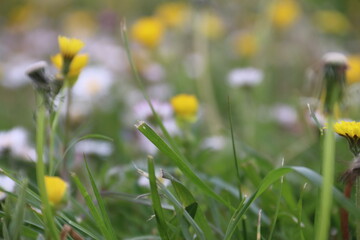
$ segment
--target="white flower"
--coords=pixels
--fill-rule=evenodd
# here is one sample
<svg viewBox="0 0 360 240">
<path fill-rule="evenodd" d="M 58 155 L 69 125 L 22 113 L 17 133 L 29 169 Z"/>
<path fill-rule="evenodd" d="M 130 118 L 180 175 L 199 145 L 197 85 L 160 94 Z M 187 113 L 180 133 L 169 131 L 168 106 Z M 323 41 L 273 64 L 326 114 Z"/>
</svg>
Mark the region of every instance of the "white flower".
<svg viewBox="0 0 360 240">
<path fill-rule="evenodd" d="M 296 124 L 298 118 L 296 110 L 290 106 L 282 104 L 279 104 L 272 108 L 270 115 L 272 116 L 272 118 L 280 124 L 282 125 L 289 126 Z"/>
<path fill-rule="evenodd" d="M 206 138 L 205 138 L 201 146 L 202 146 L 203 149 L 209 149 L 218 150 L 216 151 L 222 150 L 225 146 L 225 138 L 222 136 L 214 136 Z"/>
<path fill-rule="evenodd" d="M 133 112 L 135 120 L 146 120 L 151 117 L 153 116 L 151 109 L 147 101 L 142 101 L 138 103 L 133 107 Z M 156 100 L 151 100 L 151 102 L 156 112 L 162 119 L 166 119 L 172 117 L 173 113 L 173 111 L 172 107 L 169 103 L 165 102 L 161 102 Z"/>
<path fill-rule="evenodd" d="M 240 86 L 238 87 L 245 86 L 255 86 L 261 83 L 263 79 L 263 72 L 260 70 L 255 68 L 249 67 L 247 68 L 238 68 L 231 71 L 228 75 L 228 83 L 232 86 Z"/>
<path fill-rule="evenodd" d="M 92 154 L 102 156 L 107 156 L 111 155 L 113 151 L 113 147 L 111 143 L 105 141 L 95 140 L 84 140 L 76 144 L 75 148 L 75 152 L 78 154 L 82 155 L 83 154 Z"/>
<path fill-rule="evenodd" d="M 73 88 L 74 97 L 78 100 L 93 101 L 97 101 L 99 98 L 107 96 L 114 82 L 112 73 L 108 69 L 101 67 L 85 67 L 81 73 L 76 83 Z"/>
<path fill-rule="evenodd" d="M 31 79 L 25 73 L 29 66 L 30 65 L 35 62 L 34 60 L 30 59 L 26 56 L 20 55 L 16 55 L 10 59 L 7 63 L 2 66 L 4 73 L 3 71 L 3 76 L 0 80 L 0 84 L 5 87 L 10 88 L 14 88 L 21 87 L 23 86 L 31 83 Z"/>
<path fill-rule="evenodd" d="M 137 182 L 139 186 L 146 187 L 146 188 L 150 188 L 150 183 L 148 178 L 148 174 L 144 172 L 141 172 L 141 176 L 139 178 Z M 162 175 L 161 170 L 156 170 L 155 173 L 156 178 L 166 187 L 170 185 L 171 181 L 167 179 L 163 178 L 162 179 Z"/>
<path fill-rule="evenodd" d="M 2 200 L 6 197 L 6 193 L 2 192 L 1 189 L 2 189 L 8 192 L 13 192 L 15 188 L 15 182 L 10 178 L 4 175 L 0 175 L 0 200 Z"/>
<path fill-rule="evenodd" d="M 27 131 L 23 128 L 19 127 L 12 129 L 8 131 L 4 131 L 0 132 L 0 154 L 5 151 L 8 150 L 13 156 L 21 158 L 25 160 L 35 161 L 36 159 L 36 153 L 35 149 L 30 146 L 28 140 L 28 135 Z"/>
</svg>

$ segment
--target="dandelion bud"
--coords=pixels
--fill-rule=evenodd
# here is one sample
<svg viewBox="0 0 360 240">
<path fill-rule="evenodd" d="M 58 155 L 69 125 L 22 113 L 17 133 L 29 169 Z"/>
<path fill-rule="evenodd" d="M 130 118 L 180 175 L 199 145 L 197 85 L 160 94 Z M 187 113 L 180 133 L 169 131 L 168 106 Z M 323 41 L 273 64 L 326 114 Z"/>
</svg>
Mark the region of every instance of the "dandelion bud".
<svg viewBox="0 0 360 240">
<path fill-rule="evenodd" d="M 32 79 L 36 87 L 40 89 L 48 89 L 49 86 L 48 85 L 50 81 L 49 76 L 46 74 L 45 69 L 47 67 L 47 63 L 44 61 L 39 61 L 29 66 L 27 70 L 26 69 L 26 74 Z"/>
<path fill-rule="evenodd" d="M 335 106 L 340 102 L 343 96 L 344 89 L 346 81 L 346 77 L 347 59 L 343 54 L 339 53 L 332 52 L 326 54 L 323 56 L 324 68 L 324 83 L 325 87 L 324 92 L 324 107 L 326 112 L 332 114 Z"/>
<path fill-rule="evenodd" d="M 68 185 L 65 181 L 58 177 L 50 176 L 45 176 L 45 185 L 48 198 L 49 201 L 53 206 L 58 207 L 63 203 L 66 198 L 66 196 Z"/>
</svg>

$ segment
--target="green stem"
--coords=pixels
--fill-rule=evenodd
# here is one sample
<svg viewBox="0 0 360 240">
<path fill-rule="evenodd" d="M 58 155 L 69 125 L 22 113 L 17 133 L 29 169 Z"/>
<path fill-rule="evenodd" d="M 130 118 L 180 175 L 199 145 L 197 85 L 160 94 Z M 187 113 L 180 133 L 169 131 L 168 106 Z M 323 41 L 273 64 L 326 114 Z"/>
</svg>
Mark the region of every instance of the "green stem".
<svg viewBox="0 0 360 240">
<path fill-rule="evenodd" d="M 322 166 L 323 178 L 323 185 L 321 191 L 320 200 L 319 213 L 317 217 L 315 237 L 314 239 L 321 240 L 327 240 L 329 231 L 330 223 L 330 217 L 332 201 L 333 197 L 332 193 L 332 189 L 334 180 L 334 174 L 335 152 L 335 138 L 334 133 L 332 129 L 334 122 L 333 116 L 329 116 L 327 126 L 329 126 L 327 131 L 325 131 L 324 147 L 323 152 Z"/>
<path fill-rule="evenodd" d="M 72 88 L 69 86 L 67 86 L 67 100 L 66 107 L 65 126 L 64 133 L 63 148 L 63 152 L 65 152 L 69 144 L 70 123 L 70 110 L 72 102 Z M 62 166 L 62 174 L 63 178 L 68 179 L 69 177 L 67 169 L 67 160 L 68 158 L 64 156 Z"/>
<path fill-rule="evenodd" d="M 55 167 L 55 160 L 54 156 L 55 152 L 54 147 L 55 149 L 55 140 L 56 132 L 58 124 L 62 102 L 60 102 L 60 104 L 51 123 L 51 127 L 49 137 L 49 174 L 50 176 L 54 175 L 56 170 Z"/>
<path fill-rule="evenodd" d="M 39 93 L 37 97 L 38 108 L 36 118 L 36 126 L 37 124 L 36 133 L 36 147 L 37 159 L 36 168 L 37 182 L 39 190 L 40 198 L 42 203 L 42 207 L 43 219 L 46 226 L 47 224 L 46 234 L 50 236 L 54 240 L 59 240 L 59 234 L 56 228 L 54 219 L 51 208 L 48 199 L 45 184 L 45 167 L 43 159 L 45 141 L 45 130 L 46 110 L 44 105 L 42 96 Z"/>
<path fill-rule="evenodd" d="M 356 200 L 356 207 L 359 208 L 360 208 L 360 178 L 358 177 L 357 176 L 356 183 L 356 193 L 355 198 L 356 198 L 355 202 Z M 360 240 L 360 221 L 358 218 L 356 221 L 356 239 L 359 240 Z"/>
</svg>

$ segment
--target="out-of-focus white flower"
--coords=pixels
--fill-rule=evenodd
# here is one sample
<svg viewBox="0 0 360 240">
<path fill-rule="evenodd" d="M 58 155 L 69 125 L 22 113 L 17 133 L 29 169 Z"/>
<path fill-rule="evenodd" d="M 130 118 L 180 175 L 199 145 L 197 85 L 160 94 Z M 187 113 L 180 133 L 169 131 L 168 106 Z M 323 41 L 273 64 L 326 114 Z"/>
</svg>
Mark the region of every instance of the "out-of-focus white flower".
<svg viewBox="0 0 360 240">
<path fill-rule="evenodd" d="M 165 75 L 165 73 L 164 69 L 161 64 L 155 63 L 149 63 L 151 64 L 147 64 L 142 71 L 142 74 L 146 80 L 153 82 L 158 82 L 164 79 Z"/>
<path fill-rule="evenodd" d="M 87 43 L 86 52 L 88 52 L 92 59 L 101 65 L 104 65 L 111 70 L 118 73 L 123 72 L 128 68 L 128 62 L 125 50 L 118 45 L 119 44 L 114 43 L 112 39 L 106 37 L 102 37 L 104 38 L 89 40 Z"/>
<path fill-rule="evenodd" d="M 15 188 L 15 182 L 10 178 L 4 175 L 0 175 L 0 188 L 1 188 L 6 191 L 9 192 L 13 192 Z M 1 191 L 1 189 L 0 190 L 0 200 L 2 200 L 6 197 L 6 193 Z"/>
<path fill-rule="evenodd" d="M 255 86 L 261 83 L 263 79 L 263 72 L 260 70 L 255 68 L 249 67 L 247 68 L 238 68 L 233 70 L 229 72 L 228 77 L 228 83 L 232 86 L 239 86 L 237 87 L 246 86 Z"/>
<path fill-rule="evenodd" d="M 82 100 L 91 101 L 97 101 L 99 98 L 107 96 L 111 88 L 114 81 L 112 73 L 108 69 L 101 67 L 88 67 L 83 69 L 76 83 L 73 88 L 74 99 L 75 98 Z"/>
<path fill-rule="evenodd" d="M 26 56 L 20 55 L 16 55 L 13 57 L 6 63 L 2 66 L 3 70 L 3 75 L 4 75 L 0 80 L 0 84 L 5 87 L 8 88 L 15 88 L 23 86 L 31 83 L 31 79 L 25 73 L 29 66 L 30 65 L 35 62 L 34 60 L 30 59 Z"/>
<path fill-rule="evenodd" d="M 204 149 L 210 149 L 218 151 L 223 149 L 225 146 L 226 141 L 224 137 L 222 136 L 213 136 L 211 137 L 205 138 L 201 146 Z"/>
<path fill-rule="evenodd" d="M 159 100 L 160 101 L 166 101 L 171 97 L 173 93 L 172 93 L 170 85 L 166 83 L 158 83 L 151 86 L 149 86 L 147 90 L 150 98 L 154 98 Z"/>
<path fill-rule="evenodd" d="M 146 187 L 146 188 L 150 188 L 150 183 L 148 178 L 148 174 L 147 173 L 142 173 L 137 182 L 139 186 Z M 155 173 L 156 178 L 159 179 L 162 184 L 167 187 L 168 186 L 170 185 L 171 181 L 167 179 L 163 178 L 162 179 L 162 175 L 161 170 L 156 170 Z M 146 177 L 145 175 L 146 174 Z"/>
<path fill-rule="evenodd" d="M 270 111 L 270 116 L 281 125 L 290 126 L 296 124 L 298 119 L 297 113 L 295 109 L 290 106 L 282 104 L 279 104 L 272 108 L 271 113 Z"/>
<path fill-rule="evenodd" d="M 149 105 L 146 101 L 142 101 L 138 103 L 133 107 L 133 112 L 135 120 L 146 120 L 151 117 L 153 116 L 151 109 Z M 173 111 L 172 107 L 169 103 L 165 102 L 161 102 L 156 100 L 151 100 L 151 102 L 157 114 L 163 119 L 169 118 L 173 116 Z"/>
<path fill-rule="evenodd" d="M 28 140 L 28 135 L 27 131 L 23 128 L 19 127 L 12 129 L 8 131 L 4 131 L 0 132 L 0 154 L 5 151 L 9 151 L 13 156 L 21 158 L 25 160 L 36 161 L 36 153 L 35 149 L 30 146 Z"/>
<path fill-rule="evenodd" d="M 181 132 L 175 119 L 174 118 L 171 118 L 163 120 L 163 124 L 166 129 L 170 135 L 174 136 L 176 135 L 180 135 L 181 133 Z"/>
<path fill-rule="evenodd" d="M 92 154 L 100 156 L 107 156 L 111 155 L 113 151 L 113 147 L 111 143 L 105 141 L 93 140 L 84 140 L 76 144 L 75 148 L 75 152 L 78 154 L 82 155 L 83 154 Z"/>
<path fill-rule="evenodd" d="M 141 150 L 145 153 L 151 155 L 155 155 L 158 151 L 157 147 L 148 139 L 146 137 L 139 133 L 137 133 L 137 145 L 140 149 Z"/>
</svg>

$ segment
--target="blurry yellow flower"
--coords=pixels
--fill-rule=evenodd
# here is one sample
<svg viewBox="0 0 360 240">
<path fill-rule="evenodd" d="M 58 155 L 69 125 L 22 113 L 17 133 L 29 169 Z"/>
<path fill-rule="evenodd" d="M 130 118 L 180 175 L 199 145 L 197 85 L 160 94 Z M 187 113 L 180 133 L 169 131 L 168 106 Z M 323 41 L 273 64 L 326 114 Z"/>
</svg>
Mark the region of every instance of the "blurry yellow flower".
<svg viewBox="0 0 360 240">
<path fill-rule="evenodd" d="M 237 53 L 241 56 L 248 57 L 255 55 L 258 50 L 258 44 L 256 35 L 249 33 L 244 33 L 246 34 L 242 34 L 236 37 L 235 42 L 235 49 Z"/>
<path fill-rule="evenodd" d="M 200 31 L 206 36 L 211 39 L 213 39 L 217 38 L 223 34 L 224 30 L 224 24 L 222 20 L 219 16 L 214 13 L 209 12 L 205 12 L 202 16 L 202 18 L 200 24 Z"/>
<path fill-rule="evenodd" d="M 64 58 L 68 59 L 72 59 L 84 46 L 85 44 L 81 40 L 73 38 L 68 38 L 63 36 L 59 36 L 58 39 L 59 46 L 60 50 L 60 52 Z"/>
<path fill-rule="evenodd" d="M 49 201 L 52 205 L 57 206 L 60 204 L 61 204 L 65 197 L 67 190 L 68 186 L 66 182 L 60 178 L 58 177 L 49 176 L 45 176 L 45 185 Z"/>
<path fill-rule="evenodd" d="M 300 8 L 296 1 L 294 0 L 276 0 L 272 6 L 270 6 L 269 11 L 269 15 L 273 25 L 279 29 L 285 29 L 289 27 L 295 22 L 298 17 L 300 12 Z"/>
<path fill-rule="evenodd" d="M 336 34 L 342 35 L 347 33 L 348 32 L 350 28 L 350 24 L 347 18 L 342 13 L 335 11 L 326 10 L 322 11 L 318 11 L 315 15 L 315 21 L 318 27 L 323 31 L 327 33 Z"/>
<path fill-rule="evenodd" d="M 66 76 L 66 77 L 73 78 L 78 76 L 83 68 L 87 65 L 88 61 L 88 57 L 89 58 L 87 54 L 79 54 L 74 57 L 70 63 L 67 75 Z M 61 71 L 63 71 L 64 64 L 64 60 L 62 55 L 60 53 L 51 57 L 51 60 L 55 67 Z"/>
<path fill-rule="evenodd" d="M 80 11 L 74 11 L 68 14 L 64 20 L 63 25 L 64 31 L 65 31 L 70 35 L 74 35 L 79 36 L 86 37 L 90 36 L 94 34 L 97 28 L 97 22 L 95 18 L 95 15 L 88 11 L 82 10 Z"/>
<path fill-rule="evenodd" d="M 350 84 L 358 82 L 360 82 L 360 55 L 354 55 L 348 57 L 348 68 L 346 72 L 347 83 Z"/>
<path fill-rule="evenodd" d="M 183 94 L 179 94 L 172 98 L 171 101 L 172 106 L 177 116 L 181 119 L 192 122 L 196 120 L 196 117 L 198 109 L 198 102 L 197 98 L 193 95 Z"/>
<path fill-rule="evenodd" d="M 188 5 L 183 2 L 168 2 L 163 4 L 162 4 L 158 7 L 156 11 L 156 15 L 164 22 L 164 24 L 170 27 L 178 27 L 182 25 L 185 21 L 189 12 L 189 8 Z"/>
<path fill-rule="evenodd" d="M 164 26 L 160 19 L 155 17 L 144 17 L 135 22 L 131 30 L 131 35 L 133 39 L 147 47 L 151 48 L 155 47 L 159 44 L 162 39 L 164 32 Z"/>
</svg>

